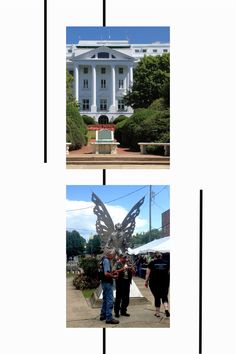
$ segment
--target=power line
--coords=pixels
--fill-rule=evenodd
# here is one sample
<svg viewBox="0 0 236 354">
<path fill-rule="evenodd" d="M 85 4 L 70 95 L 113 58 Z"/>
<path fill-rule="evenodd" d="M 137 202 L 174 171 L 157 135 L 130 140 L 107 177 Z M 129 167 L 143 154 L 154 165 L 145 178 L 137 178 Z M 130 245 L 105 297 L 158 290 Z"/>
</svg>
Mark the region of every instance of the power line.
<svg viewBox="0 0 236 354">
<path fill-rule="evenodd" d="M 124 198 L 141 190 L 145 188 L 147 188 L 147 186 L 143 186 L 145 187 L 142 187 L 132 192 L 126 194 L 122 196 L 117 198 L 110 201 L 104 202 L 105 205 L 105 203 L 107 204 L 111 203 L 120 199 Z M 67 212 L 70 212 L 83 210 L 88 209 L 94 208 L 94 206 L 91 206 L 87 207 L 75 209 L 65 211 Z"/>
<path fill-rule="evenodd" d="M 107 203 L 107 204 L 115 201 L 126 197 L 139 191 L 145 188 L 147 188 L 147 186 L 143 186 L 145 187 L 142 187 L 136 190 L 125 195 L 115 199 L 105 203 Z"/>
</svg>

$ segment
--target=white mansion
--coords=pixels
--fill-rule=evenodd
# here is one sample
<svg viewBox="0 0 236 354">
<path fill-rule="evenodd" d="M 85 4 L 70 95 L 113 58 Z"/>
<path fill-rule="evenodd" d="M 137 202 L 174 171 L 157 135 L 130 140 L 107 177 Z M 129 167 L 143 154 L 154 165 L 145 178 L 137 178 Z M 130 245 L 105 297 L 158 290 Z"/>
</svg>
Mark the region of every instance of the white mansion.
<svg viewBox="0 0 236 354">
<path fill-rule="evenodd" d="M 101 124 L 112 122 L 117 116 L 122 115 L 130 116 L 133 112 L 132 108 L 124 105 L 123 97 L 132 85 L 133 79 L 133 69 L 140 58 L 146 55 L 150 55 L 154 56 L 169 52 L 169 43 L 163 43 L 157 42 L 149 44 L 129 44 L 128 40 L 121 40 L 88 41 L 80 40 L 78 44 L 66 45 L 66 51 L 67 69 L 74 78 L 73 85 L 74 96 L 78 100 L 80 113 L 93 117 Z"/>
</svg>

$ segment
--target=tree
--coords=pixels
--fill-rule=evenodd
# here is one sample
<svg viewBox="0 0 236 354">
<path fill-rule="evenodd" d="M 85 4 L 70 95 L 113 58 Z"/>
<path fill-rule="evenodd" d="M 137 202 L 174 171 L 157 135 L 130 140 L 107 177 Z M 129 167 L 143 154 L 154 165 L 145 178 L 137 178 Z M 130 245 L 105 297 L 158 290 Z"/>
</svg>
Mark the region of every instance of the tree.
<svg viewBox="0 0 236 354">
<path fill-rule="evenodd" d="M 92 239 L 89 240 L 86 246 L 87 252 L 89 254 L 93 254 L 97 255 L 97 254 L 101 253 L 101 241 L 99 235 L 95 235 Z"/>
<path fill-rule="evenodd" d="M 74 99 L 72 91 L 73 76 L 70 74 L 68 70 L 66 72 L 66 100 L 67 102 L 71 102 L 75 100 Z"/>
<path fill-rule="evenodd" d="M 87 143 L 87 137 L 86 139 L 87 130 L 86 125 L 83 120 L 80 114 L 78 109 L 79 107 L 78 103 L 74 98 L 72 94 L 72 83 L 73 77 L 69 73 L 67 69 L 66 76 L 66 136 L 67 142 L 71 142 L 70 150 L 79 149 Z"/>
<path fill-rule="evenodd" d="M 126 104 L 131 106 L 135 109 L 136 108 L 146 108 L 156 99 L 163 97 L 166 103 L 169 104 L 169 84 L 170 72 L 169 53 L 158 56 L 145 56 L 138 62 L 137 66 L 134 71 L 134 82 L 131 90 L 127 94 L 124 98 Z"/>
<path fill-rule="evenodd" d="M 149 232 L 150 231 L 143 233 L 138 233 L 131 238 L 132 246 L 133 247 L 137 247 L 145 244 L 155 239 L 158 239 L 162 237 L 162 233 L 161 230 L 157 229 L 153 229 Z"/>
<path fill-rule="evenodd" d="M 67 231 L 66 232 L 66 247 L 67 259 L 79 255 L 83 255 L 86 242 L 86 240 L 75 230 L 71 231 L 73 232 Z"/>
</svg>

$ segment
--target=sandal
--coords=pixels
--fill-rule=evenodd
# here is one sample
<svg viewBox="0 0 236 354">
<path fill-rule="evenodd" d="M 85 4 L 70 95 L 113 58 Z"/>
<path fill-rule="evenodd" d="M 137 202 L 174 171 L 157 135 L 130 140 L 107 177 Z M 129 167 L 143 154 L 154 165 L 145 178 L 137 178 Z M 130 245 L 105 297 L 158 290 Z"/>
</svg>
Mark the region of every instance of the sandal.
<svg viewBox="0 0 236 354">
<path fill-rule="evenodd" d="M 154 316 L 159 317 L 160 317 L 160 314 L 156 313 L 155 312 Z"/>
</svg>

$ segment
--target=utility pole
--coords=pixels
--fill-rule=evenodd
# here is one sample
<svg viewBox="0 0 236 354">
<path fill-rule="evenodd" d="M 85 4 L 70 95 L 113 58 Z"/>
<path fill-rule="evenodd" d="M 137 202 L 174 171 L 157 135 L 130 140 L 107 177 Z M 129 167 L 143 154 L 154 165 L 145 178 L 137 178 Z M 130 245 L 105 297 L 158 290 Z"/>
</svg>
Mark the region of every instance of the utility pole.
<svg viewBox="0 0 236 354">
<path fill-rule="evenodd" d="M 152 195 L 152 187 L 150 184 L 149 189 L 149 243 L 151 239 L 151 227 L 152 229 L 151 220 L 152 222 L 151 217 L 151 211 Z"/>
</svg>

